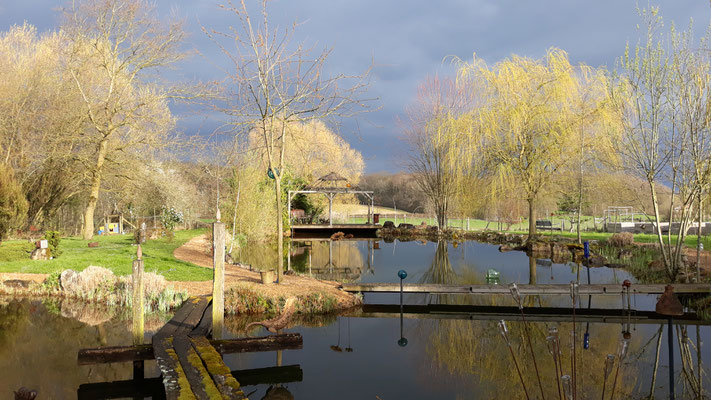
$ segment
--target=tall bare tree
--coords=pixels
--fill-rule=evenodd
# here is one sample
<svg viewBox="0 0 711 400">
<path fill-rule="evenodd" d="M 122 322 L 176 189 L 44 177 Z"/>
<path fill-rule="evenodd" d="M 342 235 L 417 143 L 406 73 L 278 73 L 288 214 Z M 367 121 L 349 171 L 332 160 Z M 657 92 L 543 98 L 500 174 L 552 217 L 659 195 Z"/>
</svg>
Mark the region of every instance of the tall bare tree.
<svg viewBox="0 0 711 400">
<path fill-rule="evenodd" d="M 184 36 L 181 22 L 164 23 L 157 18 L 154 8 L 145 0 L 76 0 L 65 12 L 66 21 L 64 27 L 70 41 L 68 68 L 83 103 L 83 108 L 87 121 L 87 127 L 81 134 L 83 148 L 87 149 L 89 155 L 81 160 L 87 170 L 88 196 L 84 215 L 83 238 L 88 239 L 94 235 L 94 213 L 101 190 L 102 180 L 105 170 L 116 154 L 146 149 L 158 145 L 173 127 L 174 120 L 167 106 L 168 101 L 174 94 L 164 85 L 159 84 L 156 76 L 151 74 L 180 60 L 185 54 L 179 48 Z"/>
<path fill-rule="evenodd" d="M 465 149 L 465 132 L 471 128 L 460 118 L 468 111 L 467 88 L 448 78 L 431 77 L 419 86 L 416 99 L 406 110 L 402 128 L 405 139 L 410 147 L 408 167 L 418 185 L 434 209 L 438 226 L 442 229 L 446 228 L 450 209 L 458 191 L 458 186 L 463 174 L 467 170 L 462 153 Z"/>
<path fill-rule="evenodd" d="M 668 279 L 675 280 L 683 265 L 684 242 L 694 214 L 694 205 L 708 184 L 709 174 L 709 109 L 709 61 L 707 56 L 692 45 L 692 29 L 679 33 L 673 27 L 669 33 L 663 32 L 663 22 L 657 7 L 639 10 L 644 22 L 644 40 L 632 50 L 628 47 L 620 62 L 623 73 L 612 92 L 623 131 L 622 140 L 616 143 L 627 168 L 647 181 L 654 213 L 654 226 Z M 663 235 L 659 182 L 671 185 L 667 234 Z"/>
<path fill-rule="evenodd" d="M 260 148 L 269 176 L 273 176 L 277 243 L 278 252 L 283 250 L 283 213 L 282 178 L 285 172 L 285 153 L 290 144 L 290 124 L 297 121 L 304 123 L 315 119 L 324 121 L 333 116 L 349 116 L 366 106 L 361 96 L 366 88 L 365 75 L 357 76 L 337 75 L 328 77 L 324 72 L 324 67 L 332 49 L 316 51 L 304 45 L 292 43 L 295 26 L 284 30 L 271 27 L 268 9 L 268 1 L 262 0 L 261 5 L 261 16 L 256 20 L 252 18 L 244 1 L 237 4 L 230 2 L 219 7 L 237 16 L 237 24 L 227 32 L 220 32 L 203 28 L 204 32 L 217 44 L 231 63 L 228 73 L 227 106 L 216 107 L 230 117 L 238 133 L 254 132 L 260 139 Z M 283 257 L 278 257 L 278 276 L 280 281 L 283 272 Z"/>
</svg>

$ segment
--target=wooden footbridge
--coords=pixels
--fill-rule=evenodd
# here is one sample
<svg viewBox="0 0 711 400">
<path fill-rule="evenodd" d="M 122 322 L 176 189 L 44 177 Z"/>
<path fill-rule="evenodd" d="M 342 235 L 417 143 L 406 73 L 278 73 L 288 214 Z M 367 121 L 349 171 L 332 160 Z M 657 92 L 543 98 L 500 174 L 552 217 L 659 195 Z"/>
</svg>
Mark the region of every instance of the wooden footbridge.
<svg viewBox="0 0 711 400">
<path fill-rule="evenodd" d="M 134 381 L 128 381 L 82 385 L 79 389 L 78 398 L 103 398 L 138 397 L 149 394 L 155 398 L 178 399 L 246 399 L 239 382 L 235 376 L 243 376 L 252 382 L 272 381 L 275 375 L 301 381 L 301 369 L 297 366 L 279 367 L 258 371 L 230 371 L 222 359 L 222 354 L 238 352 L 299 349 L 303 346 L 300 334 L 288 334 L 263 337 L 226 340 L 208 340 L 212 327 L 212 304 L 210 296 L 190 297 L 170 320 L 153 336 L 152 345 L 144 345 L 87 349 L 79 350 L 78 359 L 79 365 L 134 361 Z M 155 358 L 162 375 L 162 380 L 150 379 L 144 381 L 142 361 Z"/>
<path fill-rule="evenodd" d="M 511 295 L 511 290 L 508 285 L 499 285 L 495 284 L 487 285 L 482 284 L 478 285 L 419 284 L 403 284 L 401 290 L 405 293 L 450 294 L 507 295 Z M 578 289 L 578 295 L 620 295 L 624 293 L 635 294 L 662 294 L 665 290 L 665 284 L 631 284 L 628 289 L 621 284 L 579 284 Z M 571 284 L 518 284 L 518 289 L 521 295 L 571 295 Z M 349 292 L 372 293 L 399 293 L 401 289 L 400 283 L 358 283 L 354 284 L 342 284 L 341 289 Z M 711 284 L 672 284 L 673 290 L 675 294 L 711 294 Z"/>
</svg>

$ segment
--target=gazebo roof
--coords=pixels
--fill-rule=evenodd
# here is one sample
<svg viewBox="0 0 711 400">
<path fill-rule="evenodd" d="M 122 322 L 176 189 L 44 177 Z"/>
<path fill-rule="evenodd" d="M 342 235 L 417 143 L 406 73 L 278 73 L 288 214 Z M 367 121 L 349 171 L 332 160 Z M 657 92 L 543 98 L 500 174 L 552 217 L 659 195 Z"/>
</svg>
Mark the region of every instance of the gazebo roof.
<svg viewBox="0 0 711 400">
<path fill-rule="evenodd" d="M 331 172 L 321 177 L 316 181 L 319 182 L 332 182 L 343 181 L 347 181 L 347 179 L 340 175 L 335 172 Z"/>
</svg>

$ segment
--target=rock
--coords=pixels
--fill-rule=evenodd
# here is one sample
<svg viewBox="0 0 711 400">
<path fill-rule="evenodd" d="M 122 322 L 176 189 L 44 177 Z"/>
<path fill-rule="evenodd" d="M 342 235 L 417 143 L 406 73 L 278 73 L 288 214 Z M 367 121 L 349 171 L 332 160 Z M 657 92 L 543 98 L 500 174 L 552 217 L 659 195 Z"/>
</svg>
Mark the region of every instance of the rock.
<svg viewBox="0 0 711 400">
<path fill-rule="evenodd" d="M 12 280 L 8 280 L 2 281 L 2 284 L 8 287 L 19 288 L 28 288 L 30 284 L 30 281 L 25 280 L 13 279 Z"/>
<path fill-rule="evenodd" d="M 407 223 L 400 223 L 398 227 L 398 229 L 405 230 L 409 230 L 414 229 L 414 225 Z"/>
<path fill-rule="evenodd" d="M 592 267 L 602 267 L 606 265 L 607 261 L 605 257 L 600 255 L 592 255 L 589 260 L 589 266 Z"/>
<path fill-rule="evenodd" d="M 616 269 L 625 268 L 626 266 L 625 264 L 617 263 L 610 263 L 603 265 L 609 268 Z"/>
<path fill-rule="evenodd" d="M 25 387 L 21 387 L 21 388 L 14 392 L 14 396 L 15 400 L 33 400 L 35 399 L 37 395 L 37 391 L 28 389 Z"/>
<path fill-rule="evenodd" d="M 88 245 L 89 248 L 92 248 L 99 247 L 99 242 L 89 242 Z"/>
<path fill-rule="evenodd" d="M 339 231 L 331 235 L 330 239 L 335 241 L 343 239 L 345 236 L 345 234 L 344 233 Z"/>
<path fill-rule="evenodd" d="M 549 243 L 545 242 L 535 241 L 537 242 L 529 242 L 526 247 L 527 247 L 527 251 L 537 256 L 541 256 L 542 258 L 546 258 L 551 252 L 551 247 Z"/>
<path fill-rule="evenodd" d="M 385 221 L 383 224 L 383 229 L 394 229 L 395 227 L 395 225 L 393 221 Z"/>
<path fill-rule="evenodd" d="M 78 283 L 81 278 L 77 272 L 73 270 L 70 269 L 63 271 L 60 275 L 59 283 L 61 288 L 66 291 L 70 288 L 75 287 Z"/>
<path fill-rule="evenodd" d="M 554 243 L 551 247 L 551 258 L 554 263 L 565 263 L 571 259 L 571 253 L 566 245 L 559 243 Z"/>
<path fill-rule="evenodd" d="M 231 255 L 227 253 L 225 253 L 225 263 L 228 264 L 233 264 L 233 259 Z"/>
<path fill-rule="evenodd" d="M 501 252 L 506 252 L 514 250 L 514 248 L 509 245 L 503 244 L 504 245 L 500 245 L 498 249 L 500 253 Z"/>
<path fill-rule="evenodd" d="M 50 258 L 50 253 L 49 249 L 45 248 L 37 248 L 32 251 L 30 258 L 32 260 L 49 260 Z"/>
</svg>

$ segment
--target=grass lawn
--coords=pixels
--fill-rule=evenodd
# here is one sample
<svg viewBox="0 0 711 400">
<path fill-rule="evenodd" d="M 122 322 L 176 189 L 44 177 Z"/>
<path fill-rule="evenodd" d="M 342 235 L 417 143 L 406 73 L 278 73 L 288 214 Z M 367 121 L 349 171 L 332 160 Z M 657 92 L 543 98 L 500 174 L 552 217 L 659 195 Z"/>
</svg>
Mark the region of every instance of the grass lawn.
<svg viewBox="0 0 711 400">
<path fill-rule="evenodd" d="M 132 273 L 132 262 L 136 254 L 136 247 L 133 243 L 133 235 L 112 235 L 108 236 L 96 236 L 91 241 L 99 241 L 99 247 L 93 248 L 88 247 L 88 241 L 77 238 L 63 238 L 60 245 L 62 253 L 58 258 L 46 261 L 30 260 L 27 252 L 28 242 L 21 240 L 15 240 L 5 241 L 0 244 L 0 273 L 9 272 L 32 273 L 49 273 L 71 269 L 80 271 L 91 265 L 103 267 L 111 270 L 118 275 L 127 275 Z M 193 237 L 205 233 L 206 229 L 176 231 L 174 239 L 170 242 L 165 238 L 146 241 L 142 247 L 146 272 L 155 272 L 165 276 L 167 280 L 196 281 L 212 279 L 212 271 L 194 264 L 178 260 L 173 257 L 173 251 Z"/>
</svg>

